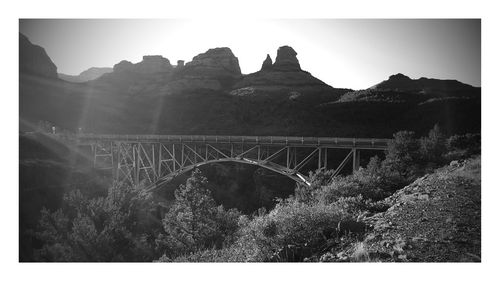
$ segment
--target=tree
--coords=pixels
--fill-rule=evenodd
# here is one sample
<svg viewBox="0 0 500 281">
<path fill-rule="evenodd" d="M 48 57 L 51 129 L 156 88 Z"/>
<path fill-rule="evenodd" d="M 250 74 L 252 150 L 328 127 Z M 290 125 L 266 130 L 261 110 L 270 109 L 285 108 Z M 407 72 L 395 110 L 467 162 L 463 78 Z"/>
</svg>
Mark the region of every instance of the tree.
<svg viewBox="0 0 500 281">
<path fill-rule="evenodd" d="M 240 215 L 239 211 L 233 210 L 226 211 L 221 205 L 218 208 L 207 187 L 208 181 L 197 168 L 188 180 L 175 191 L 175 202 L 164 218 L 163 223 L 165 234 L 159 236 L 157 242 L 160 248 L 163 248 L 166 255 L 172 257 L 198 250 L 216 247 L 218 248 L 222 247 L 224 241 L 238 229 L 237 223 Z"/>
<path fill-rule="evenodd" d="M 434 165 L 433 166 L 442 164 L 444 159 L 443 156 L 447 150 L 447 141 L 445 136 L 442 132 L 438 124 L 435 124 L 433 128 L 429 132 L 427 137 L 421 138 L 420 143 L 420 148 L 421 158 L 422 164 L 427 165 L 430 163 Z"/>
<path fill-rule="evenodd" d="M 393 135 L 393 139 L 388 144 L 388 149 L 386 152 L 386 158 L 383 162 L 383 166 L 391 172 L 394 172 L 400 176 L 410 178 L 418 172 L 418 166 L 417 164 L 420 157 L 420 146 L 418 141 L 415 137 L 414 132 L 404 131 L 400 131 Z"/>
</svg>

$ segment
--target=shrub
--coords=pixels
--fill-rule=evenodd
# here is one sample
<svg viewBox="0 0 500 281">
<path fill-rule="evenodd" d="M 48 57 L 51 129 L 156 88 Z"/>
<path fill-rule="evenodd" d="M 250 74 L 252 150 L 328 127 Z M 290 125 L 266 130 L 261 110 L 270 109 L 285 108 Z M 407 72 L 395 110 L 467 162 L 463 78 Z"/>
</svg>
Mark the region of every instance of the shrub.
<svg viewBox="0 0 500 281">
<path fill-rule="evenodd" d="M 467 134 L 465 135 L 455 135 L 451 137 L 447 140 L 447 147 L 450 152 L 448 156 L 448 160 L 463 159 L 468 158 L 474 155 L 481 154 L 481 134 Z"/>
<path fill-rule="evenodd" d="M 239 251 L 238 255 L 240 260 L 251 261 L 300 261 L 323 248 L 328 244 L 328 240 L 336 237 L 337 233 L 336 229 L 340 220 L 342 219 L 342 214 L 335 206 L 317 203 L 311 204 L 304 203 L 293 200 L 285 200 L 279 202 L 273 210 L 267 215 L 254 218 L 247 226 L 242 228 L 240 233 L 240 237 L 234 246 L 238 247 Z"/>
<path fill-rule="evenodd" d="M 64 196 L 65 207 L 53 213 L 43 209 L 36 236 L 44 243 L 40 250 L 35 251 L 36 259 L 43 261 L 150 261 L 155 257 L 154 244 L 154 238 L 160 226 L 152 215 L 153 205 L 150 195 L 140 190 L 127 186 L 113 185 L 109 190 L 107 196 L 91 199 L 86 198 L 77 189 Z"/>
<path fill-rule="evenodd" d="M 360 196 L 364 199 L 379 200 L 384 198 L 389 194 L 381 188 L 381 182 L 380 178 L 363 178 L 363 176 L 358 174 L 344 177 L 337 177 L 333 179 L 332 183 L 329 184 L 316 191 L 314 196 L 316 199 L 324 204 L 331 204 L 344 197 L 356 197 Z"/>
</svg>

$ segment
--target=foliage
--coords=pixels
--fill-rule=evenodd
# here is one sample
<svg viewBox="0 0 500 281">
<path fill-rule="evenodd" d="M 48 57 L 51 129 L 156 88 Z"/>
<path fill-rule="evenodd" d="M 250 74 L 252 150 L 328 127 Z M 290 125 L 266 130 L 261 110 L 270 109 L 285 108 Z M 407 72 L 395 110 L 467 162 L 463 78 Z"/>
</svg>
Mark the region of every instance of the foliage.
<svg viewBox="0 0 500 281">
<path fill-rule="evenodd" d="M 436 124 L 429 132 L 427 137 L 420 138 L 420 145 L 421 161 L 424 165 L 430 163 L 432 168 L 444 164 L 444 155 L 447 149 L 446 144 L 446 140 L 445 136 L 441 131 L 440 127 Z"/>
<path fill-rule="evenodd" d="M 389 206 L 382 200 L 430 169 L 442 164 L 452 151 L 477 151 L 479 137 L 471 135 L 450 137 L 447 141 L 437 125 L 425 137 L 418 139 L 413 132 L 396 132 L 383 161 L 377 157 L 371 158 L 367 166 L 351 175 L 333 177 L 333 171 L 320 170 L 310 174 L 310 186 L 297 186 L 294 195 L 287 199 L 280 199 L 270 212 L 260 211 L 252 217 L 243 216 L 237 209 L 226 210 L 223 206 L 218 206 L 211 195 L 207 180 L 199 170 L 195 170 L 189 179 L 175 191 L 175 200 L 161 221 L 153 217 L 154 207 L 150 196 L 137 188 L 112 186 L 106 197 L 90 198 L 75 190 L 64 196 L 64 208 L 51 212 L 46 209 L 42 210 L 37 237 L 45 244 L 37 253 L 38 260 L 55 261 L 145 261 L 156 259 L 165 262 L 190 262 L 301 261 L 319 256 L 345 241 L 343 236 L 352 234 L 349 239 L 359 239 L 366 230 L 366 225 L 359 220 L 368 214 L 385 211 Z M 363 245 L 358 244 L 352 260 L 368 260 Z"/>
<path fill-rule="evenodd" d="M 150 261 L 155 257 L 154 246 L 154 238 L 160 225 L 152 216 L 153 206 L 151 196 L 142 190 L 126 186 L 113 185 L 109 190 L 107 196 L 91 199 L 86 198 L 79 190 L 73 191 L 64 197 L 65 207 L 52 213 L 45 209 L 42 212 L 39 222 L 39 228 L 36 235 L 44 244 L 42 248 L 35 253 L 38 260 L 45 261 Z"/>
<path fill-rule="evenodd" d="M 448 156 L 449 160 L 462 159 L 468 158 L 474 155 L 481 154 L 481 134 L 466 134 L 464 135 L 455 135 L 451 137 L 447 140 L 447 147 L 449 152 Z"/>
<path fill-rule="evenodd" d="M 199 170 L 195 170 L 187 181 L 185 185 L 181 185 L 175 193 L 175 201 L 173 205 L 162 221 L 165 233 L 160 235 L 157 240 L 158 247 L 163 250 L 165 257 L 162 259 L 173 258 L 178 255 L 200 250 L 214 248 L 220 248 L 226 243 L 232 242 L 233 235 L 238 228 L 238 221 L 240 214 L 237 210 L 233 209 L 227 211 L 221 206 L 217 207 L 215 202 L 206 188 L 207 180 Z"/>
<path fill-rule="evenodd" d="M 418 141 L 415 137 L 415 132 L 401 131 L 393 135 L 393 139 L 389 141 L 385 159 L 383 163 L 384 167 L 391 172 L 394 172 L 403 177 L 414 177 L 415 173 L 418 169 L 418 165 L 420 157 L 420 146 Z"/>
</svg>

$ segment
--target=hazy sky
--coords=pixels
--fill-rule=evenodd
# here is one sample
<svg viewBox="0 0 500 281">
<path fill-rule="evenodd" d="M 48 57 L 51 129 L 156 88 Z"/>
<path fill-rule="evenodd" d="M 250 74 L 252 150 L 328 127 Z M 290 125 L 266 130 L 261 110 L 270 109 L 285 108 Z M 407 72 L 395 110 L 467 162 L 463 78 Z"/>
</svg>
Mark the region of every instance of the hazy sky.
<svg viewBox="0 0 500 281">
<path fill-rule="evenodd" d="M 110 67 L 122 60 L 128 60 L 135 63 L 141 61 L 143 55 L 162 55 L 170 60 L 172 64 L 181 59 L 188 62 L 196 55 L 214 47 L 230 47 L 239 60 L 242 72 L 246 74 L 258 71 L 267 54 L 274 60 L 279 46 L 286 45 L 292 46 L 298 54 L 298 58 L 302 68 L 332 86 L 359 89 L 367 88 L 385 79 L 392 74 L 402 73 L 414 78 L 426 77 L 444 79 L 455 79 L 476 86 L 481 86 L 481 20 L 427 20 L 368 20 L 364 19 L 350 20 L 315 19 L 301 20 L 185 20 L 181 19 L 155 20 L 94 19 L 84 20 L 35 19 L 31 20 L 20 20 L 20 32 L 24 34 L 35 44 L 43 46 L 62 74 L 77 74 L 91 67 Z"/>
</svg>

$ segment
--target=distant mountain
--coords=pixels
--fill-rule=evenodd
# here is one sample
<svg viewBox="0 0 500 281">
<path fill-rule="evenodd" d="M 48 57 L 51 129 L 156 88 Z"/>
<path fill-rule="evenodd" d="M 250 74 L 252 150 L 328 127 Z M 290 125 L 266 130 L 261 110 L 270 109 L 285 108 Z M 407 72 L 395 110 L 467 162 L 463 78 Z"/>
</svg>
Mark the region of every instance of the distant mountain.
<svg viewBox="0 0 500 281">
<path fill-rule="evenodd" d="M 113 72 L 113 68 L 107 67 L 92 67 L 82 72 L 78 75 L 69 75 L 61 73 L 58 73 L 58 77 L 63 80 L 70 82 L 77 83 L 81 83 L 97 79 L 98 78 L 107 73 Z"/>
<path fill-rule="evenodd" d="M 352 91 L 344 94 L 337 102 L 341 103 L 352 102 L 365 102 L 412 103 L 433 102 L 445 100 L 472 99 L 480 99 L 481 88 L 476 87 L 453 80 L 444 80 L 423 78 L 417 79 L 412 79 L 400 73 L 399 74 L 391 75 L 388 80 L 383 81 L 376 85 L 364 90 Z"/>
<path fill-rule="evenodd" d="M 19 34 L 19 71 L 23 74 L 27 74 L 49 78 L 58 78 L 56 65 L 53 63 L 43 48 L 37 45 L 32 44 L 26 36 L 20 33 Z"/>
<path fill-rule="evenodd" d="M 480 89 L 479 88 L 454 80 L 447 80 L 431 79 L 423 77 L 418 79 L 412 79 L 400 73 L 388 77 L 389 79 L 373 86 L 369 89 L 376 90 L 391 90 L 403 92 L 411 92 L 427 94 L 450 93 L 467 91 L 469 92 Z"/>
<path fill-rule="evenodd" d="M 411 130 L 421 134 L 428 131 L 437 122 L 447 133 L 480 132 L 481 116 L 481 89 L 455 81 L 422 78 L 415 80 L 401 74 L 395 75 L 371 88 L 360 91 L 334 88 L 318 79 L 301 67 L 295 50 L 287 45 L 279 48 L 274 63 L 268 54 L 259 71 L 246 75 L 241 73 L 238 59 L 230 48 L 214 48 L 195 56 L 187 64 L 180 61 L 174 66 L 163 56 L 144 56 L 142 61 L 136 64 L 123 60 L 114 66 L 112 71 L 86 83 L 71 83 L 61 80 L 48 80 L 39 76 L 33 77 L 24 74 L 20 76 L 20 130 L 27 130 L 42 119 L 74 132 L 81 127 L 84 132 L 134 134 L 191 134 L 328 136 L 349 137 L 389 137 L 397 130 Z"/>
</svg>

